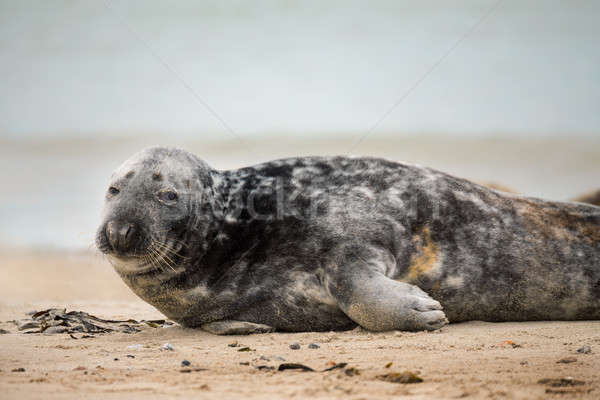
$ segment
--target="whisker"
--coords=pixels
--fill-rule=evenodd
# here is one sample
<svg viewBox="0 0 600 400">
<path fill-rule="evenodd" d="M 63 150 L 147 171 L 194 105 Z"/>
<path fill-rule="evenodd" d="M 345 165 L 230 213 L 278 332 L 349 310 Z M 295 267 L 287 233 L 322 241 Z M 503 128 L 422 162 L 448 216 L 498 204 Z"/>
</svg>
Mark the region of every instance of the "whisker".
<svg viewBox="0 0 600 400">
<path fill-rule="evenodd" d="M 165 243 L 168 242 L 172 242 L 173 244 L 177 244 L 182 246 L 182 248 L 184 248 L 188 247 L 188 245 L 185 241 L 173 238 L 168 238 Z M 164 245 L 164 243 L 160 241 L 156 241 L 159 243 L 163 245 Z"/>
<path fill-rule="evenodd" d="M 163 260 L 168 267 L 175 272 L 177 272 L 176 271 L 173 265 L 175 265 L 174 261 L 164 253 L 163 253 L 159 251 L 161 256 L 163 259 Z"/>
<path fill-rule="evenodd" d="M 155 251 L 157 250 L 153 250 L 153 254 L 152 256 L 157 269 L 158 269 L 163 272 L 167 272 L 164 266 L 162 261 L 161 261 L 157 252 Z"/>
<path fill-rule="evenodd" d="M 161 261 L 161 263 L 163 263 L 175 272 L 177 272 L 176 271 L 171 263 L 175 264 L 175 262 L 163 251 L 159 248 L 157 248 L 153 246 L 155 251 L 156 251 L 157 255 Z M 153 244 L 155 245 L 160 244 L 157 242 Z"/>
<path fill-rule="evenodd" d="M 155 251 L 153 250 L 151 254 L 152 260 L 153 266 L 154 264 L 155 269 L 159 270 L 163 272 L 167 272 L 166 271 L 162 263 L 159 259 Z"/>
<path fill-rule="evenodd" d="M 157 268 L 164 272 L 166 272 L 166 271 L 162 262 L 156 249 L 152 246 L 150 249 L 152 256 L 153 259 Z"/>
<path fill-rule="evenodd" d="M 158 248 L 166 253 L 176 257 L 179 257 L 185 260 L 189 259 L 191 257 L 184 256 L 167 245 L 161 242 L 155 242 L 155 243 L 158 247 Z"/>
</svg>

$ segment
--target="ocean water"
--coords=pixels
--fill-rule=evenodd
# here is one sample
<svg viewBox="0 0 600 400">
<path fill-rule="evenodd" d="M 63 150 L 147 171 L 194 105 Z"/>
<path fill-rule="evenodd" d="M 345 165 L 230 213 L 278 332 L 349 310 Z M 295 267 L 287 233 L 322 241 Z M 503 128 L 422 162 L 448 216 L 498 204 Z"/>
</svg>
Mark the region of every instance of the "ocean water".
<svg viewBox="0 0 600 400">
<path fill-rule="evenodd" d="M 132 140 L 71 140 L 23 143 L 0 142 L 0 186 L 2 190 L 0 201 L 0 247 L 49 247 L 75 249 L 85 249 L 91 245 L 99 222 L 100 210 L 111 172 L 134 152 L 150 145 L 176 145 L 193 152 L 218 169 L 237 168 L 272 159 L 301 155 L 324 155 L 345 154 L 352 138 L 319 140 L 289 139 L 277 137 L 266 140 L 257 140 L 244 147 L 234 141 L 228 142 L 187 141 L 157 137 Z M 600 141 L 563 139 L 546 140 L 460 139 L 431 138 L 367 139 L 354 154 L 376 156 L 434 167 L 455 175 L 481 182 L 499 183 L 523 194 L 555 200 L 566 200 L 600 186 Z"/>
</svg>

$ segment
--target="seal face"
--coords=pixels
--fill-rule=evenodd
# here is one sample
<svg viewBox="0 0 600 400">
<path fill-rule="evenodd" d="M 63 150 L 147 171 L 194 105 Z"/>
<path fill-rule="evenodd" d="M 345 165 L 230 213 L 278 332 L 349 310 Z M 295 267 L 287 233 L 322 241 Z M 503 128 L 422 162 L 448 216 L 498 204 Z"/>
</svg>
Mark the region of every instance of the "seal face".
<svg viewBox="0 0 600 400">
<path fill-rule="evenodd" d="M 308 157 L 279 160 L 231 171 L 216 171 L 187 151 L 169 148 L 151 148 L 134 155 L 112 174 L 96 242 L 134 293 L 179 323 L 221 334 L 263 332 L 273 329 L 288 331 L 347 329 L 358 324 L 369 330 L 435 330 L 449 321 L 476 320 L 600 319 L 600 208 L 583 204 L 548 202 L 500 192 L 427 168 L 372 158 Z"/>
<path fill-rule="evenodd" d="M 111 182 L 106 194 L 102 225 L 97 233 L 96 241 L 98 248 L 110 257 L 119 273 L 130 275 L 157 273 L 167 269 L 174 271 L 185 266 L 185 241 L 193 234 L 201 236 L 206 234 L 214 218 L 200 210 L 192 209 L 194 205 L 201 204 L 205 207 L 211 207 L 217 200 L 213 197 L 208 197 L 213 203 L 200 200 L 212 186 L 208 170 L 201 161 L 192 155 L 179 150 L 157 148 L 140 152 L 126 162 L 112 174 Z M 190 223 L 194 224 L 194 229 L 190 231 Z M 195 215 L 194 220 L 190 219 L 190 215 Z"/>
</svg>

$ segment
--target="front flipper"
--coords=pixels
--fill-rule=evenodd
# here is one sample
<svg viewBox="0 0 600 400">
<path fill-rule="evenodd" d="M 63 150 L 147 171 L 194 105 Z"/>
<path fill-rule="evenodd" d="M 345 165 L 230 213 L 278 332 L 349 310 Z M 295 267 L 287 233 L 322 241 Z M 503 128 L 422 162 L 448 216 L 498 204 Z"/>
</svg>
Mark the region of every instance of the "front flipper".
<svg viewBox="0 0 600 400">
<path fill-rule="evenodd" d="M 355 247 L 339 253 L 337 260 L 338 265 L 333 267 L 329 279 L 329 290 L 343 312 L 364 328 L 373 331 L 404 330 L 414 331 L 421 330 L 434 330 L 440 328 L 448 323 L 440 303 L 432 298 L 417 286 L 393 280 L 384 275 L 389 270 L 392 259 L 384 252 L 373 248 Z"/>
<path fill-rule="evenodd" d="M 273 327 L 266 325 L 242 321 L 228 320 L 222 320 L 209 323 L 202 325 L 201 329 L 216 335 L 243 335 L 259 333 L 267 333 L 275 331 Z"/>
</svg>

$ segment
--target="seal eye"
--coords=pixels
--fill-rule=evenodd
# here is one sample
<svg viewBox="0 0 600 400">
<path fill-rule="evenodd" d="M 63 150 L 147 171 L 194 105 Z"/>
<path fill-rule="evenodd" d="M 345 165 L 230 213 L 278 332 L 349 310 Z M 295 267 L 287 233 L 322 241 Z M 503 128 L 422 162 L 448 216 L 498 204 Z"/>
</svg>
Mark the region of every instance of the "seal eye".
<svg viewBox="0 0 600 400">
<path fill-rule="evenodd" d="M 178 200 L 178 195 L 177 193 L 173 191 L 166 190 L 164 191 L 159 192 L 158 196 L 159 200 L 164 201 L 162 202 L 172 203 Z"/>
<path fill-rule="evenodd" d="M 117 195 L 120 191 L 120 190 L 113 186 L 109 187 L 108 191 L 110 195 Z"/>
</svg>

